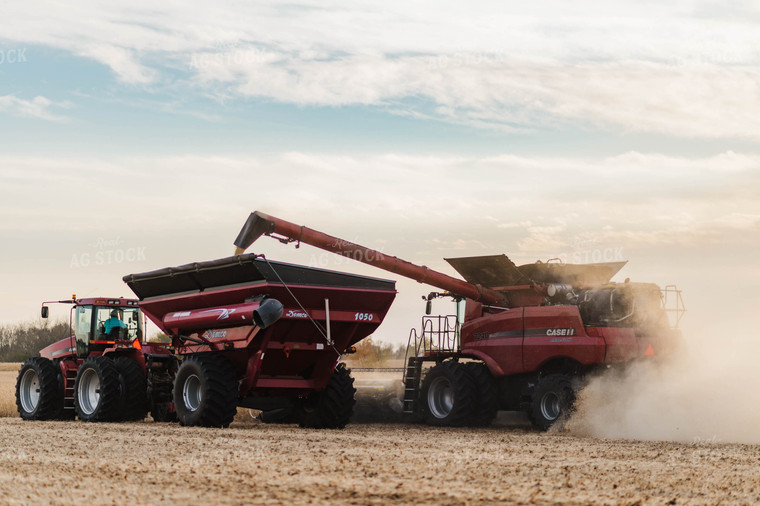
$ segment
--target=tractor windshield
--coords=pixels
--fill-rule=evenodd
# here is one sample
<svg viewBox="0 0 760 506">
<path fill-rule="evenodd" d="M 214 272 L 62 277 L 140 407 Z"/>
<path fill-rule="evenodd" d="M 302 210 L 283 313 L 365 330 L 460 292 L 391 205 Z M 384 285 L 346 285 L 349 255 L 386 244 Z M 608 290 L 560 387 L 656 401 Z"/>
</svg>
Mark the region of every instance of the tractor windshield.
<svg viewBox="0 0 760 506">
<path fill-rule="evenodd" d="M 136 339 L 142 340 L 143 331 L 141 313 L 138 308 L 113 307 L 101 307 L 95 307 L 95 325 L 97 340 L 109 341 L 116 340 L 126 340 L 133 341 Z"/>
</svg>

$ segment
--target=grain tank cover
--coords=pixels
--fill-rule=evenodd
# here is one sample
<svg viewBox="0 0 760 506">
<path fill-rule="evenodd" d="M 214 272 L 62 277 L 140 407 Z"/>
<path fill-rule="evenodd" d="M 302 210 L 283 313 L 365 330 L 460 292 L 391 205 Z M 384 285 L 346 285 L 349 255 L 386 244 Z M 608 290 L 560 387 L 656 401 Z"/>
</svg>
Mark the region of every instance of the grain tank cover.
<svg viewBox="0 0 760 506">
<path fill-rule="evenodd" d="M 211 289 L 216 289 L 241 285 L 251 285 L 259 283 L 281 284 L 280 277 L 287 285 L 316 286 L 332 286 L 346 288 L 395 291 L 394 281 L 279 262 L 265 260 L 254 254 L 245 254 L 209 261 L 192 263 L 176 267 L 171 267 L 143 273 L 126 275 L 123 279 L 137 296 L 142 300 L 171 295 L 198 293 Z"/>
<path fill-rule="evenodd" d="M 470 257 L 450 258 L 445 259 L 468 283 L 490 287 L 526 285 L 531 283 L 531 279 L 525 276 L 518 268 L 505 254 L 498 255 Z"/>
<path fill-rule="evenodd" d="M 500 287 L 526 285 L 533 283 L 546 284 L 562 284 L 591 286 L 608 283 L 611 278 L 628 262 L 614 262 L 589 264 L 535 263 L 516 266 L 505 254 L 497 255 L 472 257 L 450 258 L 445 260 L 470 283 L 487 287 Z"/>
<path fill-rule="evenodd" d="M 527 264 L 519 267 L 520 271 L 528 277 L 539 283 L 556 284 L 565 284 L 575 286 L 589 286 L 602 285 L 608 283 L 614 275 L 626 265 L 627 261 L 606 263 L 584 264 L 540 263 Z"/>
</svg>

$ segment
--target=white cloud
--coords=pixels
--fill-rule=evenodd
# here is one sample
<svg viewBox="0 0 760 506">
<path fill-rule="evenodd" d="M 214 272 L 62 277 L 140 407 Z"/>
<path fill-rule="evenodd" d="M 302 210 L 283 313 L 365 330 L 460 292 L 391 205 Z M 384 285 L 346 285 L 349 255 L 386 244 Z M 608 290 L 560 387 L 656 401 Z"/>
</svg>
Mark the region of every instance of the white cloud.
<svg viewBox="0 0 760 506">
<path fill-rule="evenodd" d="M 6 40 L 57 47 L 91 58 L 110 67 L 124 83 L 159 86 L 179 69 L 190 74 L 203 91 L 225 99 L 255 97 L 287 103 L 319 106 L 372 105 L 394 113 L 510 132 L 563 127 L 567 125 L 702 138 L 760 138 L 760 35 L 752 21 L 758 17 L 758 8 L 746 3 L 718 8 L 710 1 L 654 3 L 581 1 L 570 4 L 554 1 L 528 6 L 523 2 L 488 2 L 477 9 L 439 2 L 386 2 L 381 6 L 371 2 L 301 2 L 297 7 L 277 2 L 166 4 L 137 0 L 126 7 L 115 4 L 94 5 L 76 1 L 40 11 L 18 3 L 3 6 L 5 18 L 15 20 L 0 27 L 0 36 Z"/>
<path fill-rule="evenodd" d="M 81 51 L 80 55 L 91 58 L 110 67 L 119 77 L 123 81 L 130 84 L 147 84 L 152 82 L 156 78 L 157 72 L 140 64 L 133 51 L 123 48 L 107 45 L 98 45 Z"/>
<path fill-rule="evenodd" d="M 13 95 L 0 96 L 0 112 L 7 113 L 16 116 L 37 118 L 52 121 L 65 121 L 64 117 L 51 112 L 53 107 L 67 108 L 71 105 L 67 102 L 54 102 L 47 98 L 42 96 L 37 96 L 30 100 L 21 99 Z"/>
</svg>

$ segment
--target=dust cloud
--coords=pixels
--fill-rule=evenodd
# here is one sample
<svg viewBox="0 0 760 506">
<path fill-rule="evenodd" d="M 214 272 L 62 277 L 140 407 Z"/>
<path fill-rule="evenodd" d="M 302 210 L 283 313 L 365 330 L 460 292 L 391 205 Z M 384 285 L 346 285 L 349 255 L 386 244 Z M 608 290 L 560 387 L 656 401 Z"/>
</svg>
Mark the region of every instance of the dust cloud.
<svg viewBox="0 0 760 506">
<path fill-rule="evenodd" d="M 703 442 L 760 443 L 760 368 L 757 361 L 760 356 L 760 344 L 741 334 L 724 330 L 711 336 L 685 336 L 685 345 L 672 356 L 664 360 L 635 363 L 621 370 L 609 371 L 592 378 L 584 389 L 579 392 L 575 411 L 565 427 L 570 433 L 601 438 L 619 438 L 645 440 Z"/>
</svg>

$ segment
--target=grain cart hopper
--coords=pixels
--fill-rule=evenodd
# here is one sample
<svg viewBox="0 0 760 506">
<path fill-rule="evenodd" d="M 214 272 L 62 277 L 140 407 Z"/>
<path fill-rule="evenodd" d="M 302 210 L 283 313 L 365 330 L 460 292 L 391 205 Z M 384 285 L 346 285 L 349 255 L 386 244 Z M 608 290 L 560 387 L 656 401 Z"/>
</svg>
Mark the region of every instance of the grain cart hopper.
<svg viewBox="0 0 760 506">
<path fill-rule="evenodd" d="M 428 315 L 432 300 L 440 296 L 450 297 L 457 302 L 457 315 L 424 317 L 421 333 L 411 332 L 408 349 L 412 351 L 406 365 L 404 411 L 433 425 L 489 425 L 498 409 L 525 411 L 536 426 L 546 429 L 570 411 L 580 379 L 592 371 L 663 355 L 678 342 L 680 333 L 670 327 L 663 302 L 665 294 L 653 283 L 609 282 L 626 262 L 577 265 L 538 262 L 517 267 L 504 255 L 446 259 L 466 280 L 458 279 L 400 259 L 257 211 L 251 214 L 234 243 L 242 252 L 263 234 L 283 241 L 309 244 L 445 290 L 426 296 Z M 678 301 L 677 314 L 679 318 L 683 310 L 679 291 L 671 290 L 670 296 Z M 422 378 L 424 362 L 435 362 Z"/>
<path fill-rule="evenodd" d="M 155 421 L 171 421 L 174 415 L 171 406 L 171 375 L 176 366 L 175 358 L 164 343 L 145 342 L 143 328 L 143 317 L 136 300 L 120 298 L 78 298 L 74 296 L 68 300 L 44 302 L 41 311 L 42 318 L 48 318 L 49 304 L 57 303 L 71 305 L 70 316 L 71 335 L 40 350 L 40 356 L 31 358 L 21 365 L 16 385 L 16 404 L 21 418 L 28 420 L 71 419 L 78 415 L 80 420 L 90 422 L 139 420 L 144 418 L 149 410 Z"/>
<path fill-rule="evenodd" d="M 396 295 L 395 282 L 386 280 L 271 261 L 259 255 L 248 254 L 125 276 L 124 280 L 140 299 L 140 308 L 160 329 L 171 337 L 173 351 L 182 358 L 174 380 L 173 399 L 180 424 L 224 427 L 230 425 L 238 406 L 261 410 L 271 418 L 279 416 L 313 428 L 341 428 L 349 421 L 354 403 L 354 387 L 350 372 L 340 360 L 342 354 L 350 352 L 355 343 L 372 333 L 384 318 Z"/>
</svg>

